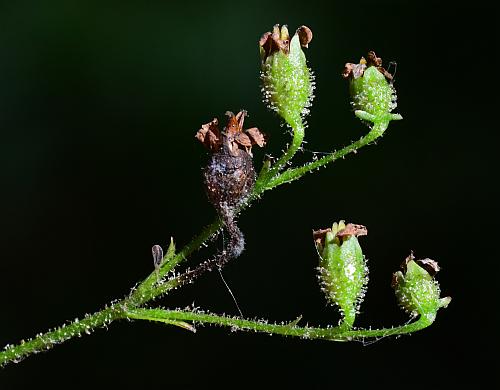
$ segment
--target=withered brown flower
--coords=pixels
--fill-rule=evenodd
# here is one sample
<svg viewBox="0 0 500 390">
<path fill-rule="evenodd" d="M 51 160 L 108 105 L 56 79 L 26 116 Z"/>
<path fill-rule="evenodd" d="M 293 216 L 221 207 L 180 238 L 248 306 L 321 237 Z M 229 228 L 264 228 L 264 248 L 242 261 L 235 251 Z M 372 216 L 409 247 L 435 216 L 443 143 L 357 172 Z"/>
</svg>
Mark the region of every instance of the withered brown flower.
<svg viewBox="0 0 500 390">
<path fill-rule="evenodd" d="M 370 66 L 374 66 L 385 76 L 387 80 L 392 81 L 393 79 L 393 75 L 389 73 L 386 69 L 382 67 L 382 59 L 379 57 L 377 57 L 374 51 L 369 51 L 366 59 L 362 56 L 358 64 L 348 63 L 345 64 L 344 69 L 342 73 L 342 77 L 346 79 L 348 78 L 352 78 L 356 79 L 363 76 L 365 69 Z"/>
<path fill-rule="evenodd" d="M 258 128 L 254 127 L 245 130 L 243 129 L 244 121 L 247 111 L 241 110 L 237 115 L 229 111 L 225 113 L 229 118 L 226 126 L 222 132 L 219 130 L 217 117 L 210 122 L 203 125 L 196 135 L 196 138 L 208 149 L 213 153 L 218 152 L 223 146 L 231 155 L 236 156 L 243 152 L 245 152 L 252 156 L 251 150 L 253 145 L 264 146 L 266 142 L 266 136 Z"/>
<path fill-rule="evenodd" d="M 207 269 L 211 269 L 216 265 L 222 266 L 230 259 L 240 255 L 244 247 L 244 238 L 235 221 L 236 215 L 240 206 L 245 202 L 252 190 L 255 183 L 256 175 L 253 165 L 251 150 L 253 145 L 264 146 L 266 142 L 266 136 L 256 127 L 244 130 L 244 120 L 247 112 L 242 110 L 237 114 L 226 112 L 229 118 L 228 122 L 223 131 L 219 131 L 218 119 L 214 118 L 211 122 L 204 124 L 195 136 L 211 153 L 208 163 L 203 172 L 205 188 L 209 200 L 215 208 L 230 236 L 227 248 L 218 255 L 215 260 L 206 262 L 194 271 L 193 275 Z"/>
</svg>

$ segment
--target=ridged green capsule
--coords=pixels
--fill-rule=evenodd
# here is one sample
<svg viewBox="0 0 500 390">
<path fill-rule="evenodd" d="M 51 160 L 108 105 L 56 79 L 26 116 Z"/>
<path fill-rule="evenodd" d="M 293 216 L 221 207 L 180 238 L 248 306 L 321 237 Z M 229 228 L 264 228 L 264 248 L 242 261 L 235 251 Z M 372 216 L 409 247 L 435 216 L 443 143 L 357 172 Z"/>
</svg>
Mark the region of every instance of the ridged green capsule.
<svg viewBox="0 0 500 390">
<path fill-rule="evenodd" d="M 338 306 L 343 316 L 343 323 L 348 327 L 352 327 L 355 317 L 365 293 L 365 289 L 368 279 L 368 271 L 365 258 L 356 236 L 366 235 L 367 231 L 364 226 L 344 223 L 344 220 L 334 224 L 331 229 L 316 230 L 313 234 L 320 261 L 318 266 L 320 284 L 329 302 Z"/>
<path fill-rule="evenodd" d="M 429 259 L 415 260 L 412 254 L 401 265 L 403 272 L 399 271 L 393 274 L 392 284 L 401 307 L 413 316 L 421 315 L 430 318 L 434 318 L 439 308 L 446 307 L 451 302 L 451 297 L 440 298 L 440 288 L 438 282 L 434 279 L 434 275 L 439 271 L 439 265 L 434 261 Z"/>
<path fill-rule="evenodd" d="M 314 84 L 312 75 L 307 65 L 305 55 L 301 47 L 307 47 L 312 38 L 312 31 L 304 25 L 299 28 L 291 39 L 286 26 L 275 25 L 272 32 L 265 33 L 259 41 L 261 58 L 261 71 L 262 89 L 264 101 L 269 108 L 275 111 L 292 127 L 300 125 L 302 116 L 308 113 L 313 97 Z"/>
<path fill-rule="evenodd" d="M 398 120 L 402 119 L 402 115 L 390 113 L 396 108 L 396 92 L 393 83 L 393 76 L 382 67 L 382 60 L 376 56 L 374 52 L 370 51 L 367 56 L 366 60 L 362 57 L 359 64 L 346 63 L 342 74 L 344 78 L 349 79 L 349 85 L 352 104 L 356 116 L 365 121 L 376 123 L 383 123 L 387 124 L 392 120 Z"/>
</svg>

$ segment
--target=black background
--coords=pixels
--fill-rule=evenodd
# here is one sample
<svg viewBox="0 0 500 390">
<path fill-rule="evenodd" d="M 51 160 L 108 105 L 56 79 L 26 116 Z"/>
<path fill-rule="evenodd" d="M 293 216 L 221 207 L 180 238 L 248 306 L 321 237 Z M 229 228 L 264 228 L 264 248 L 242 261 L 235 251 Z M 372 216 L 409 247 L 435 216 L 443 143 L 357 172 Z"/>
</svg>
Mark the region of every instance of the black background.
<svg viewBox="0 0 500 390">
<path fill-rule="evenodd" d="M 496 95 L 497 45 L 492 42 L 495 25 L 492 7 L 477 1 L 466 5 L 417 2 L 351 2 L 215 1 L 202 3 L 121 1 L 13 1 L 0 4 L 0 227 L 0 344 L 13 343 L 92 311 L 121 296 L 152 270 L 151 245 L 166 245 L 172 235 L 180 248 L 215 217 L 202 188 L 200 169 L 206 161 L 206 153 L 193 137 L 200 125 L 229 110 L 248 109 L 248 123 L 271 135 L 267 149 L 255 152 L 258 167 L 265 153 L 277 155 L 289 139 L 278 118 L 261 104 L 257 39 L 276 23 L 287 23 L 292 31 L 301 24 L 309 25 L 315 34 L 306 55 L 318 82 L 306 137 L 308 150 L 330 151 L 360 137 L 366 130 L 350 112 L 346 85 L 339 75 L 345 62 L 355 62 L 371 48 L 387 61 L 397 60 L 398 110 L 405 120 L 392 124 L 382 141 L 299 181 L 270 192 L 239 218 L 248 243 L 244 254 L 223 271 L 246 316 L 287 322 L 302 314 L 309 324 L 325 325 L 339 321 L 335 309 L 326 306 L 315 278 L 316 255 L 310 231 L 343 219 L 368 226 L 369 236 L 360 239 L 370 266 L 369 291 L 358 320 L 360 326 L 389 326 L 405 322 L 408 318 L 398 309 L 390 285 L 391 274 L 409 253 L 438 260 L 443 270 L 438 276 L 444 294 L 454 298 L 430 328 L 410 336 L 385 339 L 371 345 L 300 340 L 206 327 L 193 334 L 179 329 L 145 322 L 121 322 L 0 370 L 0 389 L 101 387 L 106 386 L 170 388 L 179 385 L 190 388 L 286 387 L 327 388 L 368 385 L 394 387 L 454 382 L 477 384 L 493 376 L 490 352 L 494 346 L 496 262 L 497 162 Z M 166 307 L 183 307 L 192 304 L 217 313 L 237 314 L 234 304 L 216 272 L 160 301 Z M 222 246 L 220 240 L 190 258 L 190 265 L 199 262 Z M 297 157 L 298 164 L 313 156 L 306 151 Z"/>
</svg>

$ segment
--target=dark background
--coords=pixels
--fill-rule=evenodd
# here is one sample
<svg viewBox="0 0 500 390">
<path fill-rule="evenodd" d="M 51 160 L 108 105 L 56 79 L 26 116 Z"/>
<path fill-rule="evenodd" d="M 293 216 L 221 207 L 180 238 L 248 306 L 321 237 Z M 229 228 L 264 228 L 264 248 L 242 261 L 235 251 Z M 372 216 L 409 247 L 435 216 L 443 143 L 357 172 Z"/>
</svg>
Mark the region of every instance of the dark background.
<svg viewBox="0 0 500 390">
<path fill-rule="evenodd" d="M 200 168 L 206 163 L 206 153 L 193 137 L 200 125 L 229 110 L 248 109 L 248 123 L 271 135 L 267 149 L 255 153 L 258 168 L 265 152 L 276 156 L 289 138 L 279 119 L 261 104 L 257 39 L 276 23 L 287 23 L 292 31 L 301 24 L 309 25 L 315 34 L 306 56 L 318 82 L 306 137 L 309 150 L 330 151 L 360 137 L 366 130 L 350 111 L 346 85 L 339 75 L 345 62 L 355 62 L 371 48 L 387 61 L 397 60 L 398 110 L 405 120 L 392 124 L 382 141 L 299 181 L 268 193 L 239 219 L 248 244 L 244 254 L 223 271 L 246 316 L 287 322 L 302 314 L 305 322 L 315 325 L 335 324 L 339 317 L 334 309 L 326 306 L 315 277 L 317 259 L 310 231 L 343 219 L 368 226 L 369 236 L 360 239 L 370 265 L 369 291 L 358 320 L 360 326 L 391 326 L 408 320 L 398 308 L 390 285 L 391 274 L 409 253 L 438 260 L 443 270 L 438 276 L 444 296 L 452 295 L 453 301 L 430 328 L 410 336 L 385 339 L 371 345 L 300 340 L 206 327 L 193 334 L 179 329 L 146 322 L 121 322 L 0 370 L 0 389 L 101 387 L 105 385 L 164 388 L 183 387 L 325 387 L 373 385 L 391 387 L 454 382 L 477 384 L 490 378 L 493 360 L 488 355 L 494 344 L 496 262 L 497 165 L 494 86 L 497 72 L 497 44 L 493 44 L 493 9 L 480 2 L 448 5 L 419 2 L 353 2 L 214 1 L 202 3 L 121 1 L 13 1 L 0 3 L 0 306 L 0 344 L 13 343 L 99 308 L 122 295 L 152 270 L 151 245 L 158 243 L 165 246 L 172 235 L 180 248 L 215 217 L 202 188 Z M 238 313 L 217 272 L 161 300 L 166 307 L 198 306 L 217 313 Z M 194 265 L 221 247 L 221 240 L 189 259 Z M 305 151 L 297 162 L 313 157 Z"/>
</svg>

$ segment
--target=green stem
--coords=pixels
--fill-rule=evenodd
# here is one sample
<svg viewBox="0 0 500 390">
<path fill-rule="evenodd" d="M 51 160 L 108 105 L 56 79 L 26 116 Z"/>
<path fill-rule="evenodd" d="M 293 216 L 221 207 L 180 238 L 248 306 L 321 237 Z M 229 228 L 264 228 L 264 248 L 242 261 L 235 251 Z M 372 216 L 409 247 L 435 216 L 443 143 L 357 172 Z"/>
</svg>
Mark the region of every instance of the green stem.
<svg viewBox="0 0 500 390">
<path fill-rule="evenodd" d="M 291 144 L 288 148 L 278 160 L 277 162 L 272 165 L 269 169 L 263 171 L 259 177 L 255 185 L 254 190 L 254 195 L 258 195 L 268 189 L 268 185 L 269 181 L 276 176 L 279 172 L 293 157 L 300 148 L 302 144 L 305 135 L 304 128 L 303 124 L 301 119 L 296 121 L 296 125 L 292 127 L 293 135 Z"/>
<path fill-rule="evenodd" d="M 56 345 L 75 337 L 80 336 L 84 333 L 89 334 L 97 328 L 103 327 L 117 319 L 127 317 L 120 303 L 117 303 L 92 315 L 89 315 L 80 320 L 76 319 L 70 323 L 59 327 L 46 333 L 41 334 L 29 341 L 22 341 L 17 345 L 7 345 L 0 354 L 0 367 L 10 362 L 18 362 L 25 357 L 34 353 L 50 349 Z"/>
<path fill-rule="evenodd" d="M 354 307 L 349 307 L 351 308 L 346 308 L 342 311 L 343 315 L 343 317 L 342 321 L 339 326 L 339 327 L 343 329 L 348 330 L 352 329 L 353 326 L 355 321 L 356 316 L 356 312 Z"/>
<path fill-rule="evenodd" d="M 161 267 L 158 272 L 153 272 L 130 294 L 130 305 L 132 306 L 139 307 L 159 294 L 153 294 L 154 291 L 161 291 L 160 294 L 176 287 L 170 283 L 157 284 L 157 280 L 162 278 L 175 268 L 180 263 L 187 258 L 191 254 L 197 250 L 222 227 L 222 221 L 218 218 L 213 222 L 204 228 L 201 233 L 195 237 L 179 252 L 169 261 L 165 262 Z"/>
<path fill-rule="evenodd" d="M 307 339 L 321 339 L 333 341 L 346 341 L 369 338 L 385 337 L 410 333 L 423 329 L 431 325 L 436 316 L 422 316 L 414 322 L 394 328 L 370 329 L 347 329 L 342 326 L 322 328 L 314 327 L 300 327 L 293 323 L 281 325 L 282 324 L 271 324 L 264 321 L 251 320 L 235 317 L 230 317 L 213 314 L 188 311 L 153 309 L 134 309 L 127 312 L 127 316 L 133 319 L 163 322 L 168 321 L 192 321 L 194 326 L 196 323 L 207 324 L 212 324 L 229 327 L 233 330 L 251 330 L 259 332 L 289 336 L 299 337 Z"/>
<path fill-rule="evenodd" d="M 387 128 L 389 122 L 379 122 L 374 125 L 368 134 L 353 143 L 318 160 L 297 168 L 292 168 L 270 179 L 266 184 L 265 190 L 271 189 L 280 185 L 294 181 L 306 174 L 327 164 L 345 156 L 350 153 L 354 153 L 359 149 L 369 144 L 381 136 Z"/>
</svg>

